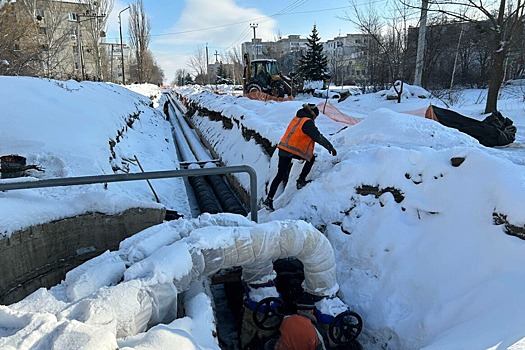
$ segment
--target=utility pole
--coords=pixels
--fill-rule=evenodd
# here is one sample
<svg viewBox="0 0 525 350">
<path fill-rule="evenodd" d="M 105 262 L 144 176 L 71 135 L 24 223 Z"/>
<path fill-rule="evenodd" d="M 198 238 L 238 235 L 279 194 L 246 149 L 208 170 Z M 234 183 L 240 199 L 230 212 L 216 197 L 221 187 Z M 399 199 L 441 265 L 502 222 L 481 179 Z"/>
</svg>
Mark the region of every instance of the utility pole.
<svg viewBox="0 0 525 350">
<path fill-rule="evenodd" d="M 210 83 L 209 78 L 209 64 L 208 47 L 208 43 L 206 43 L 206 80 L 208 84 Z"/>
<path fill-rule="evenodd" d="M 216 60 L 215 63 L 219 62 L 218 61 L 218 57 L 220 54 L 219 55 L 217 50 L 215 50 L 215 54 L 214 55 Z"/>
<path fill-rule="evenodd" d="M 256 23 L 250 23 L 250 26 L 253 30 L 253 38 L 252 42 L 254 47 L 255 45 L 255 48 L 252 47 L 254 52 L 254 57 L 257 58 L 258 54 L 258 49 L 256 43 L 256 29 L 258 26 L 258 24 Z"/>
<path fill-rule="evenodd" d="M 121 13 L 130 8 L 130 6 L 127 6 L 127 7 L 120 11 L 118 15 L 119 22 L 120 38 L 121 59 L 122 75 L 122 84 L 125 85 L 125 75 L 124 60 L 123 45 L 122 34 L 121 17 Z"/>
<path fill-rule="evenodd" d="M 254 34 L 253 39 L 256 39 L 256 29 L 258 26 L 258 24 L 256 23 L 250 23 L 250 27 L 253 28 L 253 32 Z"/>
<path fill-rule="evenodd" d="M 80 14 L 76 13 L 76 33 L 77 53 L 78 57 L 77 58 L 79 66 L 81 73 L 81 80 L 85 80 L 84 62 L 83 57 L 83 53 L 81 35 L 81 30 L 80 23 L 89 20 L 101 18 L 105 17 L 105 14 L 100 15 L 88 14 Z M 80 17 L 85 17 L 85 19 L 81 21 Z"/>
</svg>

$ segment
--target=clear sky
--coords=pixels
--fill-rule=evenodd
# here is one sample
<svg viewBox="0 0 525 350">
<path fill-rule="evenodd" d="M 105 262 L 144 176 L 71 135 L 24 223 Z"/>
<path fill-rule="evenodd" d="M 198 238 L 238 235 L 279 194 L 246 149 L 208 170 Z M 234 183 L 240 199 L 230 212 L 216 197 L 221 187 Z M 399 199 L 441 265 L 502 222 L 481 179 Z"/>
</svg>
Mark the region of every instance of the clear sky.
<svg viewBox="0 0 525 350">
<path fill-rule="evenodd" d="M 355 33 L 356 29 L 351 22 L 339 18 L 351 14 L 349 0 L 329 2 L 322 0 L 290 0 L 286 1 L 268 0 L 144 0 L 144 5 L 151 22 L 151 41 L 150 48 L 165 74 L 165 82 L 172 82 L 176 69 L 185 69 L 193 74 L 188 64 L 188 57 L 199 48 L 204 49 L 208 45 L 209 61 L 214 62 L 216 52 L 220 54 L 252 39 L 254 34 L 251 24 L 257 24 L 255 31 L 256 37 L 267 41 L 294 34 L 307 38 L 311 33 L 312 28 L 315 23 L 322 41 L 333 38 L 340 34 Z M 118 12 L 127 7 L 128 1 L 116 0 L 114 8 L 110 15 L 107 42 L 119 42 Z M 127 38 L 128 10 L 121 14 L 124 43 Z"/>
</svg>

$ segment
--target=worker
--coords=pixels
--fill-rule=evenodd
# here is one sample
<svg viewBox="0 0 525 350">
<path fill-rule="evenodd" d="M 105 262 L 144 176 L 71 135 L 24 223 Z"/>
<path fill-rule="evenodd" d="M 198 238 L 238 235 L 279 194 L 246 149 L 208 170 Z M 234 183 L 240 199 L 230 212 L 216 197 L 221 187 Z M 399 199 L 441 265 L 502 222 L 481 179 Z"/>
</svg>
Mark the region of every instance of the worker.
<svg viewBox="0 0 525 350">
<path fill-rule="evenodd" d="M 296 115 L 289 124 L 278 146 L 279 150 L 279 157 L 277 173 L 271 184 L 267 197 L 262 203 L 270 210 L 274 210 L 273 203 L 273 198 L 281 182 L 288 180 L 288 175 L 292 165 L 292 159 L 304 159 L 305 163 L 300 174 L 296 184 L 297 189 L 301 189 L 309 182 L 306 178 L 310 171 L 315 161 L 314 148 L 314 144 L 317 143 L 327 149 L 331 155 L 336 156 L 337 152 L 330 142 L 321 134 L 315 124 L 315 120 L 319 114 L 319 110 L 315 104 L 303 104 L 302 108 L 297 111 Z"/>
<path fill-rule="evenodd" d="M 279 329 L 280 335 L 265 345 L 265 349 L 280 350 L 326 350 L 325 339 L 317 326 L 317 320 L 315 314 L 315 303 L 312 296 L 305 292 L 297 301 L 297 313 L 284 317 Z"/>
<path fill-rule="evenodd" d="M 163 111 L 166 117 L 166 119 L 168 122 L 170 118 L 169 117 L 169 106 L 170 104 L 169 99 L 166 99 L 166 100 L 163 106 Z"/>
<path fill-rule="evenodd" d="M 263 63 L 263 65 L 261 65 L 259 70 L 257 73 L 257 80 L 259 81 L 262 86 L 266 86 L 270 83 L 270 79 L 271 79 L 266 69 L 266 67 Z"/>
</svg>

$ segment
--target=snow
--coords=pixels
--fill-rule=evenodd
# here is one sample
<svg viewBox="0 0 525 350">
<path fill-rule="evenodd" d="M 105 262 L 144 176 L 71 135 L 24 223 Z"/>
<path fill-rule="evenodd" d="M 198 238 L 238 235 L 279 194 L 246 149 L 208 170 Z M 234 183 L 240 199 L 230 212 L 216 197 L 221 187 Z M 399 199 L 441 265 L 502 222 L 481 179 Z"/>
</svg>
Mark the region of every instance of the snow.
<svg viewBox="0 0 525 350">
<path fill-rule="evenodd" d="M 516 142 L 506 147 L 486 148 L 469 136 L 417 115 L 431 103 L 444 107 L 442 100 L 417 97 L 426 91 L 404 83 L 407 92 L 400 103 L 386 99 L 387 92 L 350 96 L 342 102 L 331 101 L 342 113 L 364 120 L 352 126 L 335 122 L 322 112 L 315 124 L 337 149 L 335 158 L 316 144 L 317 160 L 308 178 L 313 181 L 298 192 L 294 185 L 303 164 L 295 160 L 287 188 L 280 188 L 274 201 L 275 211 L 259 210 L 259 225 L 235 214 L 202 215 L 193 219 L 182 179 L 164 179 L 151 181 L 162 203 L 157 203 L 145 181 L 52 188 L 0 192 L 0 232 L 5 238 L 24 227 L 94 211 L 113 215 L 132 207 L 167 207 L 185 215 L 185 219 L 167 222 L 145 230 L 123 241 L 117 251 L 107 252 L 69 271 L 62 283 L 49 289 L 41 288 L 23 300 L 11 305 L 0 305 L 0 349 L 218 349 L 212 303 L 205 278 L 191 285 L 190 289 L 178 294 L 173 281 L 195 273 L 194 249 L 218 249 L 232 244 L 252 230 L 267 230 L 289 220 L 304 220 L 325 233 L 332 245 L 337 263 L 338 298 L 317 303 L 320 310 L 345 309 L 344 303 L 363 317 L 365 327 L 359 339 L 366 349 L 489 349 L 524 348 L 525 303 L 519 291 L 525 290 L 523 240 L 506 234 L 503 225 L 494 224 L 493 213 L 504 214 L 510 224 L 523 228 L 525 217 L 522 207 L 525 190 L 525 105 L 522 92 L 511 86 L 503 89 L 498 105 L 503 115 L 513 120 L 518 129 Z M 136 154 L 146 172 L 180 168 L 170 125 L 162 114 L 160 90 L 157 86 L 133 84 L 125 87 L 104 83 L 60 81 L 22 77 L 0 77 L 0 140 L 0 155 L 20 154 L 46 171 L 30 170 L 24 181 L 66 177 L 141 171 L 132 160 Z M 222 123 L 199 115 L 194 120 L 227 165 L 249 164 L 257 171 L 259 200 L 264 199 L 267 185 L 276 173 L 277 152 L 270 158 L 255 139 L 242 136 L 243 130 L 252 130 L 276 145 L 293 114 L 306 102 L 319 104 L 325 99 L 303 96 L 295 101 L 265 103 L 227 94 L 219 95 L 187 87 L 176 90 L 187 98 L 231 119 L 234 128 L 222 129 Z M 454 111 L 482 121 L 486 90 L 463 90 L 455 96 Z M 379 196 L 360 194 L 355 188 L 371 185 L 383 190 Z M 185 316 L 177 319 L 172 305 L 184 302 Z M 249 189 L 248 176 L 237 174 L 240 184 Z M 460 166 L 452 166 L 451 158 L 466 158 Z M 15 182 L 21 179 L 1 179 L 0 183 Z M 152 319 L 147 329 L 137 327 Z"/>
<path fill-rule="evenodd" d="M 172 135 L 161 111 L 150 108 L 153 103 L 149 98 L 114 84 L 69 81 L 65 82 L 24 77 L 1 77 L 2 112 L 0 118 L 1 155 L 19 154 L 27 158 L 27 164 L 35 164 L 43 168 L 45 172 L 29 171 L 32 178 L 42 179 L 81 176 L 114 174 L 113 167 L 136 173 L 141 171 L 134 160 L 136 155 L 145 171 L 165 170 L 179 168 Z M 8 237 L 18 229 L 91 211 L 113 214 L 134 206 L 159 207 L 145 181 L 124 183 L 99 184 L 75 187 L 17 191 L 9 194 L 2 194 L 2 223 L 0 234 Z M 175 210 L 182 214 L 190 213 L 182 179 L 165 179 L 152 181 L 162 203 L 172 203 Z M 111 142 L 115 143 L 113 149 L 107 145 Z"/>
</svg>

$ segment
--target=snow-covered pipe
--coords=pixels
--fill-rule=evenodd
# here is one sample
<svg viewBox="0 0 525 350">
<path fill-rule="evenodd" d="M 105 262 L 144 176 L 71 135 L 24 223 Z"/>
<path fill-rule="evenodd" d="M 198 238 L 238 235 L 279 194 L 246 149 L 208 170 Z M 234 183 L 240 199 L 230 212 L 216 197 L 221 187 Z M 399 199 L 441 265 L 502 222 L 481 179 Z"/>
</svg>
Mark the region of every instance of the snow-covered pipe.
<svg viewBox="0 0 525 350">
<path fill-rule="evenodd" d="M 176 138 L 179 140 L 186 140 L 185 145 L 179 145 L 185 149 L 185 153 L 192 151 L 191 158 L 182 158 L 186 161 L 191 161 L 207 162 L 204 166 L 208 168 L 217 167 L 212 158 L 207 148 L 203 146 L 195 130 L 190 127 L 179 109 L 175 108 L 175 122 L 179 126 L 174 128 L 177 133 Z M 226 183 L 222 175 L 212 175 L 207 177 L 210 184 L 217 196 L 223 210 L 242 215 L 247 215 L 247 212 Z M 220 211 L 218 206 L 216 210 L 212 199 L 199 199 L 198 195 L 197 198 L 203 210 L 212 213 L 216 213 Z M 177 104 L 177 100 L 167 96 L 173 104 Z M 209 196 L 207 188 L 204 193 L 208 198 Z M 198 165 L 189 165 L 195 167 Z M 203 184 L 199 184 L 200 186 L 204 186 Z"/>
<path fill-rule="evenodd" d="M 189 145 L 198 161 L 211 161 L 212 159 L 211 155 L 210 155 L 208 150 L 203 146 L 195 130 L 191 129 L 183 118 L 182 114 L 179 110 L 175 110 L 176 122 L 177 122 Z"/>
<path fill-rule="evenodd" d="M 181 129 L 175 126 L 173 130 L 174 137 L 177 145 L 177 148 L 183 161 L 190 162 L 194 162 L 198 159 L 196 159 L 192 150 L 189 145 L 185 140 L 185 138 L 184 134 Z M 175 111 L 176 116 L 179 112 L 175 110 Z"/>
<path fill-rule="evenodd" d="M 327 238 L 311 225 L 303 221 L 288 221 L 280 222 L 276 221 L 245 228 L 246 233 L 240 234 L 232 245 L 214 250 L 212 255 L 210 251 L 202 250 L 206 258 L 203 274 L 211 275 L 221 269 L 237 266 L 243 266 L 242 278 L 245 282 L 251 284 L 258 284 L 267 282 L 275 277 L 272 262 L 280 258 L 295 257 L 303 263 L 305 276 L 304 287 L 307 292 L 320 296 L 332 296 L 338 291 L 339 287 L 336 281 L 336 266 L 333 250 Z"/>
<path fill-rule="evenodd" d="M 336 279 L 336 267 L 334 254 L 328 239 L 310 224 L 299 220 L 294 220 L 233 227 L 229 226 L 201 226 L 195 229 L 186 237 L 158 249 L 149 256 L 131 265 L 124 274 L 124 281 L 116 286 L 104 288 L 99 292 L 72 305 L 61 315 L 68 319 L 73 319 L 109 330 L 119 337 L 133 335 L 143 331 L 152 325 L 177 314 L 177 294 L 187 290 L 201 276 L 210 276 L 220 270 L 238 266 L 243 266 L 243 280 L 248 283 L 263 283 L 274 278 L 273 261 L 282 258 L 295 257 L 303 263 L 305 276 L 304 287 L 307 292 L 323 297 L 334 297 L 339 288 Z M 110 302 L 114 307 L 104 307 L 105 303 Z M 127 289 L 133 290 L 133 293 L 122 293 Z M 128 301 L 122 299 L 122 295 L 128 295 Z M 93 309 L 105 310 L 103 313 L 93 311 Z"/>
</svg>

